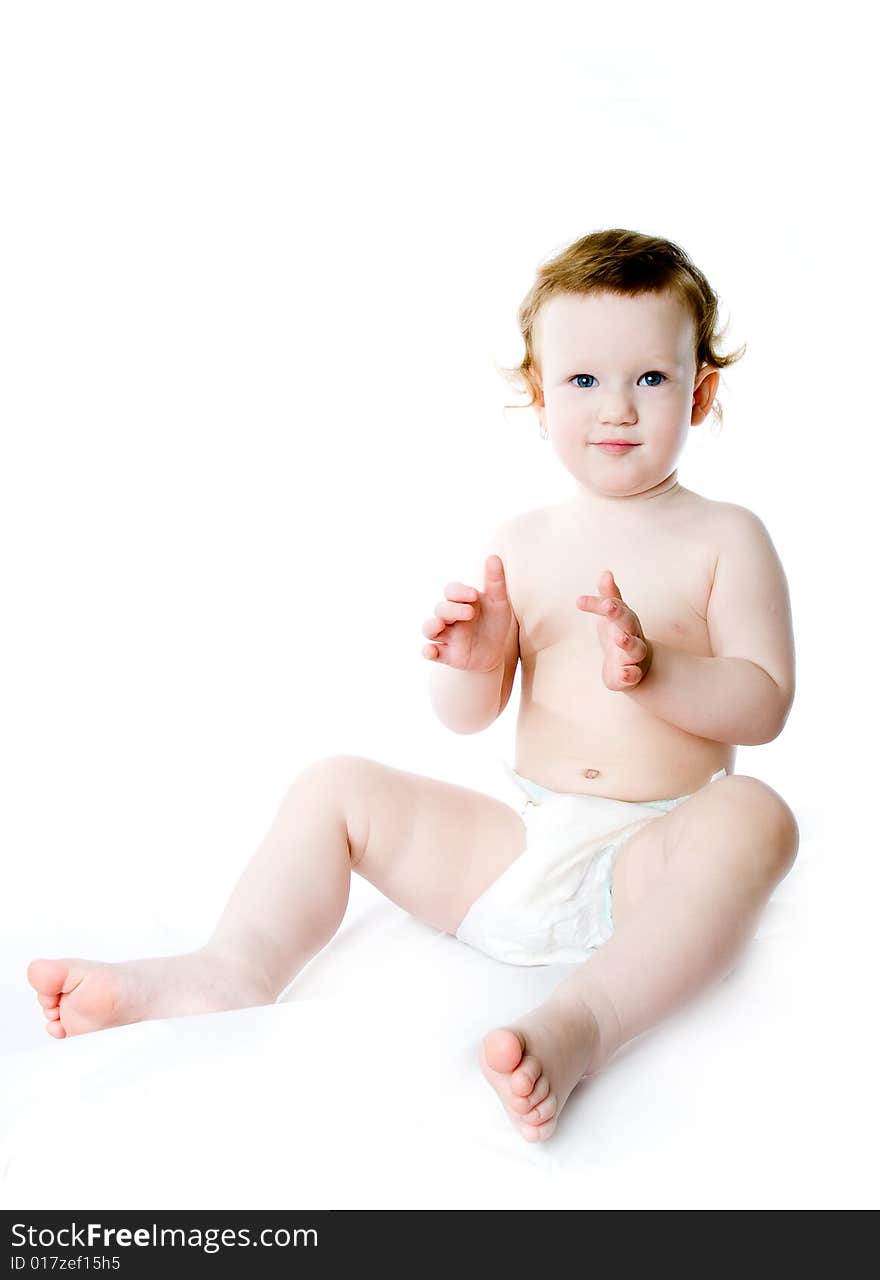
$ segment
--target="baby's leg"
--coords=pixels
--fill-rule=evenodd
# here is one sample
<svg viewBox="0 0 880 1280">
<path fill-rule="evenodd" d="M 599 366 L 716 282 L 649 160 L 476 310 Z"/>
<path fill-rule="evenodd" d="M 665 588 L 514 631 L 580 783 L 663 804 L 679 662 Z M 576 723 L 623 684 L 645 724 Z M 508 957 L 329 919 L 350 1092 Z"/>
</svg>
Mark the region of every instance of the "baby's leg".
<svg viewBox="0 0 880 1280">
<path fill-rule="evenodd" d="M 110 964 L 70 959 L 32 961 L 27 973 L 47 1016 L 47 1030 L 56 1038 L 145 1019 L 271 1003 L 337 930 L 347 908 L 351 870 L 357 871 L 393 901 L 428 924 L 453 934 L 470 906 L 525 848 L 525 825 L 512 807 L 478 792 L 383 765 L 367 758 L 345 755 L 317 761 L 296 778 L 284 796 L 271 827 L 240 878 L 209 942 L 191 954 Z"/>
<path fill-rule="evenodd" d="M 620 851 L 613 879 L 614 932 L 607 942 L 555 990 L 549 1000 L 511 1026 L 489 1032 L 481 1047 L 481 1066 L 525 1138 L 539 1142 L 552 1134 L 565 1101 L 579 1080 L 600 1070 L 621 1046 L 660 1021 L 729 971 L 752 934 L 770 893 L 792 866 L 798 844 L 797 824 L 791 811 L 775 791 L 756 779 L 735 775 L 711 783 L 682 804 L 638 831 Z"/>
</svg>

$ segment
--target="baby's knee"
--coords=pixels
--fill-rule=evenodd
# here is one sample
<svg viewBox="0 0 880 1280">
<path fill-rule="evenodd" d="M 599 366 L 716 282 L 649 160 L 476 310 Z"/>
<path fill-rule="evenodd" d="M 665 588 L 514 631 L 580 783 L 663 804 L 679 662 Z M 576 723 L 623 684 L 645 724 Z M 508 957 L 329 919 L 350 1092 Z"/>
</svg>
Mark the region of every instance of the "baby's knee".
<svg viewBox="0 0 880 1280">
<path fill-rule="evenodd" d="M 338 754 L 320 758 L 306 766 L 294 779 L 287 791 L 285 799 L 293 794 L 300 794 L 306 789 L 311 795 L 350 800 L 354 797 L 359 796 L 376 785 L 377 774 L 385 767 L 370 758 L 353 754 Z"/>
<path fill-rule="evenodd" d="M 770 871 L 777 876 L 785 875 L 794 863 L 799 845 L 799 829 L 795 815 L 783 798 L 770 785 L 752 776 L 735 774 L 721 781 L 725 784 L 727 795 L 735 801 L 736 820 L 752 831 L 767 859 Z"/>
</svg>

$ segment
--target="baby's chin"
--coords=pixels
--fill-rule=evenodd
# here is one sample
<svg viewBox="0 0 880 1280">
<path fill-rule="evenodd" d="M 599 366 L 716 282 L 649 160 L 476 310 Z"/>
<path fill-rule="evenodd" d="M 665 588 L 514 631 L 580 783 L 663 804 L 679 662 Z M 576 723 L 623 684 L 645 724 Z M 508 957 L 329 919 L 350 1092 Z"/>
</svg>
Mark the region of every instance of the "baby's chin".
<svg viewBox="0 0 880 1280">
<path fill-rule="evenodd" d="M 606 471 L 599 475 L 594 472 L 576 477 L 578 481 L 577 493 L 585 499 L 607 500 L 632 498 L 652 496 L 677 486 L 677 473 L 674 466 L 670 469 L 643 473 L 633 469 L 609 475 Z"/>
</svg>

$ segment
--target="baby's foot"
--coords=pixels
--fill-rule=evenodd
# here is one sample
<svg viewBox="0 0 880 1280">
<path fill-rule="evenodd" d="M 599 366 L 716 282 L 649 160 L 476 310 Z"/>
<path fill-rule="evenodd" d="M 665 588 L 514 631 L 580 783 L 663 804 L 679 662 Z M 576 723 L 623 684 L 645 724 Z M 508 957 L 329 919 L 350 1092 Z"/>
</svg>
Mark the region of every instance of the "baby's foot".
<svg viewBox="0 0 880 1280">
<path fill-rule="evenodd" d="M 36 959 L 28 966 L 27 979 L 37 992 L 47 1021 L 45 1030 L 56 1039 L 148 1019 L 216 1011 L 272 1003 L 275 997 L 259 974 L 238 958 L 206 947 L 186 955 L 110 963 L 73 959 Z"/>
<path fill-rule="evenodd" d="M 575 1000 L 556 997 L 549 1000 L 517 1021 L 515 1026 L 493 1030 L 484 1037 L 480 1050 L 480 1064 L 484 1075 L 497 1092 L 514 1125 L 527 1141 L 544 1142 L 555 1131 L 560 1113 L 574 1087 L 583 1076 L 597 1072 L 603 1063 L 599 1027 L 593 1014 L 586 1005 Z"/>
</svg>

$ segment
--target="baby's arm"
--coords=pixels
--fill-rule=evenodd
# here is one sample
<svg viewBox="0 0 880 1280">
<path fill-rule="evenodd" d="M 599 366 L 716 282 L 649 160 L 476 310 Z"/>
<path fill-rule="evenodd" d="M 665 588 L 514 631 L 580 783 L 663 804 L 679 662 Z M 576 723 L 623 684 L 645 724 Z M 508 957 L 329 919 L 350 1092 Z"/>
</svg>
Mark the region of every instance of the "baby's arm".
<svg viewBox="0 0 880 1280">
<path fill-rule="evenodd" d="M 442 723 L 454 732 L 464 734 L 479 732 L 488 727 L 498 718 L 506 702 L 503 698 L 504 666 L 503 661 L 496 670 L 484 673 L 457 669 L 435 665 L 430 673 L 429 694 L 432 707 Z M 512 679 L 508 684 L 508 698 Z"/>
<path fill-rule="evenodd" d="M 765 526 L 754 513 L 732 504 L 725 513 L 723 535 L 708 606 L 707 620 L 713 657 L 697 656 L 652 640 L 653 656 L 648 674 L 634 687 L 623 692 L 653 714 L 693 734 L 726 744 L 753 745 L 769 742 L 781 732 L 792 705 L 795 683 L 795 657 L 789 592 L 784 570 Z"/>
<path fill-rule="evenodd" d="M 492 537 L 484 557 L 485 591 L 459 583 L 447 584 L 446 599 L 437 605 L 434 618 L 425 623 L 423 633 L 433 642 L 423 648 L 423 655 L 432 660 L 429 691 L 432 705 L 441 722 L 455 732 L 465 734 L 479 732 L 493 723 L 504 709 L 510 697 L 519 656 L 518 623 L 509 600 L 506 581 L 507 545 L 504 535 L 506 526 L 502 525 Z"/>
</svg>

